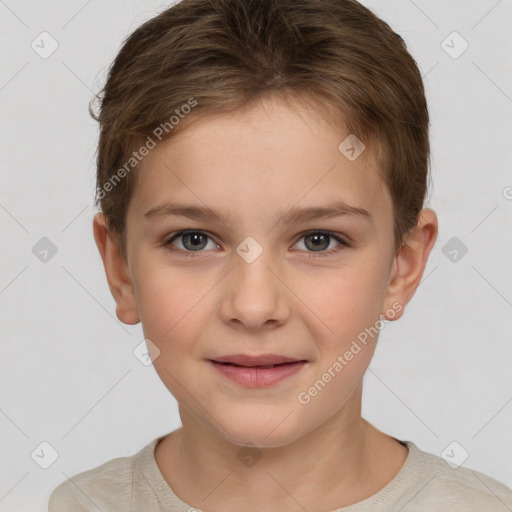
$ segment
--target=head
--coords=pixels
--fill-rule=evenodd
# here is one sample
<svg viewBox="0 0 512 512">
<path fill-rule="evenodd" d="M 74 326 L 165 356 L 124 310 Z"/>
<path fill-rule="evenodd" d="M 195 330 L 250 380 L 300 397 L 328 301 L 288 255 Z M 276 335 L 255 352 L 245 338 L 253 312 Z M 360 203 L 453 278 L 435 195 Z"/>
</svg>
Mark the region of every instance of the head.
<svg viewBox="0 0 512 512">
<path fill-rule="evenodd" d="M 435 213 L 423 208 L 429 177 L 428 111 L 420 72 L 400 37 L 357 1 L 275 0 L 268 1 L 184 0 L 142 25 L 126 40 L 110 70 L 96 118 L 100 122 L 96 203 L 101 211 L 94 218 L 94 232 L 121 322 L 141 324 L 155 356 L 154 368 L 179 402 L 183 423 L 200 425 L 234 443 L 277 447 L 307 435 L 321 425 L 356 411 L 363 378 L 384 321 L 399 319 L 418 286 L 438 229 Z M 273 354 L 303 362 L 295 374 L 269 386 L 249 387 L 228 379 L 215 361 L 234 354 L 252 355 Z"/>
</svg>

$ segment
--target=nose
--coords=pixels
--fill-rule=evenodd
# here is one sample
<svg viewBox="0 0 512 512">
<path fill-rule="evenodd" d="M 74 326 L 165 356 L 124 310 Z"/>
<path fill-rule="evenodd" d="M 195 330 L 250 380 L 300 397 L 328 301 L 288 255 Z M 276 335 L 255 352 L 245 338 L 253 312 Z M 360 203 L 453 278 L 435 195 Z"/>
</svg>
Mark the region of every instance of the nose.
<svg viewBox="0 0 512 512">
<path fill-rule="evenodd" d="M 264 251 L 256 260 L 249 263 L 235 253 L 234 258 L 234 267 L 224 281 L 224 287 L 220 312 L 223 321 L 235 327 L 243 328 L 248 331 L 258 332 L 262 329 L 273 329 L 285 323 L 290 313 L 287 290 L 280 278 L 278 267 Z"/>
</svg>

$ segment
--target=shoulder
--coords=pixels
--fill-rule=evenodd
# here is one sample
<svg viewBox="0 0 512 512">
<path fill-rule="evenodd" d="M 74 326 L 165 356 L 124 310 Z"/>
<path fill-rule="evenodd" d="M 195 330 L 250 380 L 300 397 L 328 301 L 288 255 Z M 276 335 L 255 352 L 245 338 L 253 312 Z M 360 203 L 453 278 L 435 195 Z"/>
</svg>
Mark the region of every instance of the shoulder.
<svg viewBox="0 0 512 512">
<path fill-rule="evenodd" d="M 411 510 L 431 510 L 433 506 L 438 511 L 464 510 L 466 512 L 478 511 L 495 512 L 510 512 L 512 508 L 512 490 L 504 484 L 478 471 L 465 467 L 452 467 L 443 458 L 421 450 L 411 442 L 407 442 L 411 453 L 410 467 L 414 469 L 417 476 L 416 493 L 410 502 Z"/>
<path fill-rule="evenodd" d="M 155 444 L 156 440 L 154 440 L 135 455 L 113 459 L 101 465 L 73 476 L 62 483 L 52 491 L 49 500 L 49 512 L 80 512 L 101 510 L 105 512 L 122 510 L 122 505 L 129 506 L 132 500 L 136 462 Z"/>
</svg>

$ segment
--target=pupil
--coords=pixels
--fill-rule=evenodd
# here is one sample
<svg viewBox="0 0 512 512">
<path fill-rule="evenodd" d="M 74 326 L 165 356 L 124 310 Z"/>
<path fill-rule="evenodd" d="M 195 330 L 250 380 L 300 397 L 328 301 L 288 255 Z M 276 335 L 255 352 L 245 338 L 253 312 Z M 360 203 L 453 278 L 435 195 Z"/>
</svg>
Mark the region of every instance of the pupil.
<svg viewBox="0 0 512 512">
<path fill-rule="evenodd" d="M 197 250 L 203 248 L 204 246 L 204 240 L 202 241 L 199 239 L 204 235 L 200 234 L 189 233 L 184 235 L 184 243 L 185 247 L 190 248 L 193 250 Z M 191 247 L 187 247 L 187 241 L 192 241 L 192 245 Z M 201 243 L 203 243 L 202 247 Z"/>
<path fill-rule="evenodd" d="M 183 236 L 184 244 L 186 247 L 194 251 L 203 248 L 206 240 L 200 240 L 205 237 L 201 234 L 188 233 Z M 312 235 L 307 235 L 306 240 L 311 240 L 314 249 L 325 249 L 328 245 L 328 236 L 321 234 L 314 234 Z M 187 242 L 191 243 L 191 247 L 187 247 Z"/>
<path fill-rule="evenodd" d="M 326 245 L 325 241 L 326 242 L 328 237 L 326 235 L 320 234 L 315 234 L 313 235 L 308 235 L 311 237 L 313 244 L 314 247 L 319 248 L 324 248 L 324 249 L 329 246 L 328 242 Z"/>
</svg>

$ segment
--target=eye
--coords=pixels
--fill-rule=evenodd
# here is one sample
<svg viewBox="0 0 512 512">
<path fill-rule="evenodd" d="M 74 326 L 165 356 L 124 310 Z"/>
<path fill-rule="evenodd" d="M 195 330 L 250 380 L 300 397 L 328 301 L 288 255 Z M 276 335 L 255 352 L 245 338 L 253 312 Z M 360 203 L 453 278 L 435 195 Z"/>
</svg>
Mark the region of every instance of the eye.
<svg viewBox="0 0 512 512">
<path fill-rule="evenodd" d="M 212 249 L 221 248 L 205 232 L 194 230 L 182 230 L 173 235 L 162 244 L 171 251 L 181 252 L 193 257 L 195 253 L 201 253 L 205 249 Z M 331 255 L 341 250 L 349 245 L 341 238 L 329 232 L 321 231 L 309 231 L 301 236 L 299 240 L 295 245 L 299 245 L 301 240 L 304 240 L 303 244 L 306 249 L 298 248 L 309 253 L 308 257 L 322 257 Z M 332 248 L 333 241 L 337 244 Z M 179 242 L 179 246 L 174 244 Z M 331 246 L 331 250 L 325 250 L 329 248 Z M 210 247 L 207 246 L 210 242 Z"/>
<path fill-rule="evenodd" d="M 205 233 L 201 231 L 188 230 L 186 231 L 181 231 L 172 236 L 171 238 L 164 242 L 165 246 L 172 250 L 187 252 L 200 252 L 207 247 L 209 239 L 213 247 L 208 248 L 218 248 L 218 245 Z M 181 243 L 181 247 L 175 248 L 172 243 L 176 240 Z"/>
<path fill-rule="evenodd" d="M 302 236 L 297 244 L 299 244 L 300 240 L 304 240 L 303 244 L 308 252 L 313 253 L 320 253 L 318 254 L 310 254 L 311 257 L 326 256 L 335 253 L 349 245 L 343 239 L 331 233 L 322 231 L 310 231 Z M 337 244 L 333 250 L 326 251 L 334 240 Z"/>
</svg>

